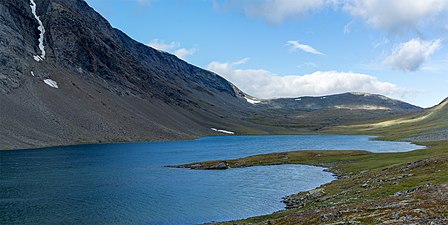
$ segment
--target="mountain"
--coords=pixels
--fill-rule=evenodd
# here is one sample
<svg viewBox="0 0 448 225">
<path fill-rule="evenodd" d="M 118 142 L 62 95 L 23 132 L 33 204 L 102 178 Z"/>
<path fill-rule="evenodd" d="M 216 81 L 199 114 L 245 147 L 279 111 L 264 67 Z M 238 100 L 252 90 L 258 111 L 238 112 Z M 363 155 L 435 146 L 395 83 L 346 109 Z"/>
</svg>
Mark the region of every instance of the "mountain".
<svg viewBox="0 0 448 225">
<path fill-rule="evenodd" d="M 77 143 L 81 142 L 167 140 L 191 138 L 215 133 L 209 128 L 232 129 L 244 126 L 245 122 L 232 115 L 244 115 L 247 102 L 237 95 L 238 90 L 231 84 L 216 74 L 191 65 L 170 54 L 158 51 L 135 41 L 120 31 L 111 27 L 109 23 L 83 1 L 77 0 L 36 0 L 35 16 L 28 0 L 2 0 L 0 4 L 0 105 L 0 123 L 2 124 L 0 145 L 9 148 Z M 43 41 L 39 39 L 44 29 Z"/>
<path fill-rule="evenodd" d="M 363 122 L 376 121 L 394 118 L 399 118 L 405 115 L 414 115 L 422 111 L 422 108 L 397 100 L 380 95 L 365 93 L 358 93 L 347 93 L 315 97 L 281 98 L 283 99 L 258 99 L 248 96 L 248 101 L 253 103 L 253 107 L 257 108 L 257 113 L 248 119 L 256 123 L 272 126 L 276 126 L 294 128 L 303 131 L 318 131 L 330 127 L 340 125 L 358 124 Z"/>
<path fill-rule="evenodd" d="M 351 124 L 415 112 L 419 112 L 419 108 L 405 103 L 365 95 L 345 94 L 324 99 L 305 97 L 300 102 L 293 99 L 256 100 L 249 96 L 218 75 L 187 63 L 168 53 L 153 49 L 132 39 L 122 32 L 114 28 L 85 2 L 80 0 L 1 0 L 0 8 L 0 149 L 12 149 L 85 143 L 172 140 L 195 138 L 200 136 L 236 133 L 241 134 L 291 133 L 311 131 L 336 124 Z M 356 106 L 350 103 L 357 100 Z"/>
<path fill-rule="evenodd" d="M 309 97 L 307 96 L 295 98 L 287 98 L 264 100 L 259 101 L 258 105 L 266 105 L 273 108 L 286 108 L 296 110 L 311 110 L 334 109 L 362 110 L 366 110 L 405 111 L 421 110 L 421 108 L 401 101 L 389 98 L 385 96 L 367 93 L 351 92 L 353 93 L 347 93 L 315 97 Z"/>
</svg>

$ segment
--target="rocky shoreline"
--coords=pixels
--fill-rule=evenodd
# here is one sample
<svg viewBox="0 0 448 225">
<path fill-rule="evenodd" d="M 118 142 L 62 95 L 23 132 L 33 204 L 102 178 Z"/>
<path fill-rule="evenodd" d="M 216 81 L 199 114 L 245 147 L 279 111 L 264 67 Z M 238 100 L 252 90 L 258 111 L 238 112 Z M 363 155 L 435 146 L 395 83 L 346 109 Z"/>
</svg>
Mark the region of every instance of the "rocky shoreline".
<svg viewBox="0 0 448 225">
<path fill-rule="evenodd" d="M 448 165 L 446 151 L 447 141 L 427 143 L 418 143 L 429 147 L 425 149 L 401 153 L 385 153 L 377 154 L 360 151 L 303 151 L 267 154 L 232 160 L 221 160 L 178 165 L 169 167 L 184 168 L 199 170 L 220 170 L 253 166 L 277 165 L 282 164 L 301 164 L 322 167 L 336 175 L 337 179 L 312 190 L 287 196 L 282 199 L 286 209 L 272 214 L 235 221 L 215 223 L 214 224 L 354 224 L 448 224 L 448 185 L 444 174 Z"/>
</svg>

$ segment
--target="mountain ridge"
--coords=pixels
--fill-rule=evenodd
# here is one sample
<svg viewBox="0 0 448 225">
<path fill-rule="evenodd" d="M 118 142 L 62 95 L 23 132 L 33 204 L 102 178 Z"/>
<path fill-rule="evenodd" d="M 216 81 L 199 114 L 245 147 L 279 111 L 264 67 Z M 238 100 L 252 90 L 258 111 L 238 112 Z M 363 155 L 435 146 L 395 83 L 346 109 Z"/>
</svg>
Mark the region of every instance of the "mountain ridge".
<svg viewBox="0 0 448 225">
<path fill-rule="evenodd" d="M 276 103 L 284 106 L 291 105 L 295 106 L 297 108 L 310 108 L 308 109 L 317 108 L 315 109 L 324 108 L 336 108 L 340 105 L 340 108 L 345 108 L 341 106 L 346 106 L 346 109 L 351 109 L 350 106 L 356 107 L 365 105 L 373 107 L 371 108 L 366 108 L 366 110 L 374 110 L 376 105 L 379 110 L 395 110 L 399 109 L 404 110 L 421 110 L 421 107 L 410 104 L 403 101 L 387 97 L 383 95 L 360 92 L 346 92 L 344 93 L 334 94 L 318 96 L 303 96 L 292 98 L 283 98 L 261 99 L 255 99 L 259 101 L 258 105 L 268 104 L 275 105 Z M 307 102 L 311 102 L 316 103 L 313 105 L 308 105 L 307 107 Z M 361 104 L 358 104 L 358 100 L 361 100 Z M 320 99 L 324 101 L 315 101 Z M 357 107 L 361 109 L 361 107 Z"/>
</svg>

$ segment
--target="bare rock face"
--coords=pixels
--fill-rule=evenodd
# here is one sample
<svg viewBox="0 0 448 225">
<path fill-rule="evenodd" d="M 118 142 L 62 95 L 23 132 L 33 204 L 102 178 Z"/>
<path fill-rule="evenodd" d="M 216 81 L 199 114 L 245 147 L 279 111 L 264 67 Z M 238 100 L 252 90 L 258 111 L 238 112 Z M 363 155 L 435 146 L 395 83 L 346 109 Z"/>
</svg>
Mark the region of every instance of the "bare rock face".
<svg viewBox="0 0 448 225">
<path fill-rule="evenodd" d="M 0 93 L 10 93 L 12 89 L 16 89 L 23 85 L 24 81 L 24 75 L 27 71 L 29 75 L 30 67 L 27 62 L 28 57 L 32 57 L 32 55 L 35 51 L 34 46 L 37 46 L 37 25 L 34 23 L 34 19 L 29 4 L 25 1 L 9 1 L 7 0 L 0 3 L 0 87 Z"/>
</svg>

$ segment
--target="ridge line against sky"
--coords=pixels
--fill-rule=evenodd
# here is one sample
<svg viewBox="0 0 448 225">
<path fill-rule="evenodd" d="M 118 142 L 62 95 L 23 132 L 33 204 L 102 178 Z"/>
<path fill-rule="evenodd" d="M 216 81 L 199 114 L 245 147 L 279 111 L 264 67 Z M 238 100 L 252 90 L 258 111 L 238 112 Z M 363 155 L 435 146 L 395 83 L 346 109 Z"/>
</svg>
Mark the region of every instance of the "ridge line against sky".
<svg viewBox="0 0 448 225">
<path fill-rule="evenodd" d="M 306 0 L 302 1 L 286 0 L 262 0 L 258 1 L 240 0 L 181 0 L 85 0 L 95 9 L 108 19 L 114 27 L 121 29 L 135 39 L 157 49 L 169 52 L 193 64 L 213 71 L 227 79 L 249 94 L 260 98 L 285 97 L 295 97 L 305 95 L 322 95 L 346 92 L 368 92 L 390 96 L 421 106 L 426 107 L 436 104 L 448 96 L 448 55 L 444 50 L 448 33 L 448 0 Z"/>
</svg>

